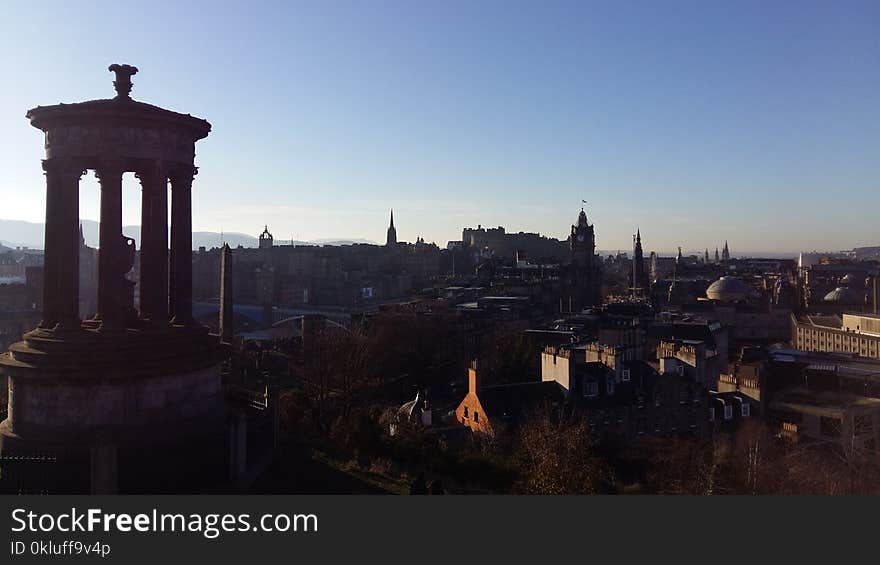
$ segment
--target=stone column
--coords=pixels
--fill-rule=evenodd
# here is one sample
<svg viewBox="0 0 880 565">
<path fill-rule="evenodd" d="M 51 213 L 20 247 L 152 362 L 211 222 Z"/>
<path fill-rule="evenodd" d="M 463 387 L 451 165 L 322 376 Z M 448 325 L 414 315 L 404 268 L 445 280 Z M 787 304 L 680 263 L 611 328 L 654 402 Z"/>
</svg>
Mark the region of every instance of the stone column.
<svg viewBox="0 0 880 565">
<path fill-rule="evenodd" d="M 101 187 L 98 286 L 98 305 L 96 319 L 101 320 L 101 329 L 116 329 L 122 326 L 124 314 L 123 309 L 123 288 L 118 266 L 124 261 L 121 256 L 122 220 L 122 198 L 121 194 L 123 167 L 119 162 L 105 162 L 95 171 Z"/>
<path fill-rule="evenodd" d="M 47 178 L 46 215 L 44 250 L 43 319 L 39 327 L 49 329 L 76 329 L 80 327 L 79 310 L 79 180 L 85 172 L 83 165 L 69 159 L 48 159 L 43 161 L 43 167 Z"/>
<path fill-rule="evenodd" d="M 168 320 L 168 220 L 167 197 L 167 174 L 161 162 L 157 161 L 146 166 L 136 174 L 142 186 L 141 256 L 140 271 L 140 318 L 151 320 L 154 324 L 165 324 Z"/>
<path fill-rule="evenodd" d="M 220 299 L 220 333 L 221 341 L 228 343 L 234 342 L 234 319 L 233 296 L 233 284 L 232 261 L 231 250 L 228 244 L 225 243 L 221 249 L 221 276 Z"/>
<path fill-rule="evenodd" d="M 171 182 L 172 198 L 171 224 L 172 270 L 171 296 L 173 317 L 172 323 L 180 325 L 189 325 L 193 324 L 192 315 L 192 237 L 191 194 L 192 182 L 197 170 L 194 166 L 177 165 L 169 168 L 169 177 Z"/>
</svg>

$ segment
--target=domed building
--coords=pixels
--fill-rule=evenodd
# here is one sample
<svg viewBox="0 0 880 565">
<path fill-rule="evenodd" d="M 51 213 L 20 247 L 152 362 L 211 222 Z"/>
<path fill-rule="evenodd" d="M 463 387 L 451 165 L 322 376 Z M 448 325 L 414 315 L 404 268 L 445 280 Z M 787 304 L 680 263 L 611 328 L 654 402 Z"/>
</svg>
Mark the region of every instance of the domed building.
<svg viewBox="0 0 880 565">
<path fill-rule="evenodd" d="M 865 301 L 865 297 L 863 292 L 854 289 L 847 286 L 839 286 L 825 295 L 823 299 L 823 302 L 844 305 L 863 305 Z"/>
<path fill-rule="evenodd" d="M 706 291 L 706 295 L 709 299 L 724 302 L 732 302 L 745 300 L 750 292 L 749 286 L 736 277 L 730 276 L 722 276 L 708 287 Z"/>
<path fill-rule="evenodd" d="M 391 436 L 396 435 L 398 429 L 401 425 L 412 424 L 421 424 L 422 426 L 431 427 L 433 419 L 433 412 L 429 404 L 427 397 L 427 391 L 418 390 L 415 398 L 399 407 L 394 414 L 391 420 L 389 430 Z"/>
</svg>

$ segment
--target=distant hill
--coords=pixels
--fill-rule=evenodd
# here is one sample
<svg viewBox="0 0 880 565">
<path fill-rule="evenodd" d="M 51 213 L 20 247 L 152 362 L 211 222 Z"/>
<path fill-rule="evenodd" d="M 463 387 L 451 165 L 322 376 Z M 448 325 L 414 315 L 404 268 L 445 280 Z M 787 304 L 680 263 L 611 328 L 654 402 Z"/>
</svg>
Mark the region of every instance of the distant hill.
<svg viewBox="0 0 880 565">
<path fill-rule="evenodd" d="M 8 247 L 19 247 L 23 246 L 42 249 L 43 245 L 44 229 L 44 224 L 40 223 L 34 223 L 16 220 L 6 220 L 0 219 L 0 243 Z"/>
<path fill-rule="evenodd" d="M 0 245 L 13 248 L 18 247 L 43 248 L 44 224 L 17 220 L 8 220 L 0 219 Z M 247 234 L 232 232 L 224 232 L 221 239 L 221 234 L 217 232 L 193 232 L 192 239 L 193 250 L 203 246 L 207 248 L 219 247 L 223 240 L 234 248 L 240 245 L 244 247 L 258 247 L 258 238 Z M 98 222 L 83 219 L 81 223 L 86 244 L 92 247 L 98 247 L 100 226 Z M 328 238 L 312 241 L 294 241 L 298 245 L 346 245 L 356 243 L 364 243 L 373 244 L 374 242 L 362 239 L 335 239 Z M 123 226 L 123 234 L 140 242 L 140 225 Z M 280 245 L 287 245 L 291 241 L 275 239 L 276 243 Z"/>
<path fill-rule="evenodd" d="M 307 244 L 322 245 L 334 246 L 358 244 L 369 244 L 376 245 L 377 243 L 373 241 L 365 239 L 329 239 L 326 238 L 322 239 L 317 239 L 310 242 L 303 242 Z M 282 244 L 285 243 L 282 239 Z"/>
</svg>

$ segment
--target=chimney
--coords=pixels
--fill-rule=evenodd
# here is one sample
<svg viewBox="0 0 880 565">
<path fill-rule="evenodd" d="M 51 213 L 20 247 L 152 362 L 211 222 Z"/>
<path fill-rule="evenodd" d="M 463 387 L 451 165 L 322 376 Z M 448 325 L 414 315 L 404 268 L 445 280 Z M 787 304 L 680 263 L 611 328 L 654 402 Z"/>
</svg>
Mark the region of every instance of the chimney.
<svg viewBox="0 0 880 565">
<path fill-rule="evenodd" d="M 470 363 L 468 371 L 468 389 L 469 393 L 478 394 L 482 386 L 481 379 L 478 373 L 478 363 L 477 359 L 473 359 Z"/>
<path fill-rule="evenodd" d="M 425 396 L 421 410 L 421 421 L 424 426 L 429 427 L 432 425 L 432 411 L 427 396 L 427 390 L 425 390 Z"/>
<path fill-rule="evenodd" d="M 221 250 L 221 259 L 220 316 L 220 332 L 221 342 L 230 343 L 234 340 L 233 286 L 232 269 L 232 261 L 231 250 L 228 244 L 224 244 Z"/>
</svg>

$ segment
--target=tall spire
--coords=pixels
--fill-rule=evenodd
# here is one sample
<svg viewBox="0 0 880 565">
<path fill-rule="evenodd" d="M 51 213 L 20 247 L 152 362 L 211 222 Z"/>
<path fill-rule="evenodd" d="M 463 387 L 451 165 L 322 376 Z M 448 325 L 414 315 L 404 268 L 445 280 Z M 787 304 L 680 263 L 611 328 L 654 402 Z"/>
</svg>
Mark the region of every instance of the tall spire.
<svg viewBox="0 0 880 565">
<path fill-rule="evenodd" d="M 393 214 L 393 209 L 392 207 L 390 218 L 390 224 L 387 230 L 386 242 L 386 246 L 392 246 L 397 244 L 397 238 L 396 229 L 394 225 Z"/>
<path fill-rule="evenodd" d="M 644 295 L 648 288 L 648 281 L 646 276 L 643 253 L 640 235 L 640 229 L 637 228 L 637 234 L 634 235 L 633 266 L 632 270 L 633 276 L 632 287 L 632 293 L 634 297 L 638 298 Z"/>
</svg>

